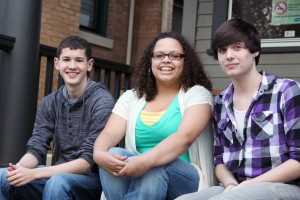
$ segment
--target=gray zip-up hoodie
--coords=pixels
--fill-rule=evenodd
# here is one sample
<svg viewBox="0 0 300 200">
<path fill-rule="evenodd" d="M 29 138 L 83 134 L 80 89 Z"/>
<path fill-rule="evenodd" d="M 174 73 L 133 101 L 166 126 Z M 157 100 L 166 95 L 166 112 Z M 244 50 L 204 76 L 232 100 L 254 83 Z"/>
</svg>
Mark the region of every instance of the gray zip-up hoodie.
<svg viewBox="0 0 300 200">
<path fill-rule="evenodd" d="M 60 87 L 58 91 L 51 94 L 43 98 L 38 108 L 32 136 L 27 144 L 27 152 L 35 156 L 40 163 L 44 160 L 50 147 L 51 142 L 55 137 L 55 142 L 57 147 L 59 158 L 56 164 L 58 164 L 74 160 L 80 158 L 85 159 L 95 171 L 95 164 L 93 160 L 93 145 L 95 140 L 104 127 L 110 115 L 115 102 L 114 98 L 103 84 L 88 80 L 88 84 L 82 96 L 72 100 L 68 100 L 65 86 Z"/>
</svg>

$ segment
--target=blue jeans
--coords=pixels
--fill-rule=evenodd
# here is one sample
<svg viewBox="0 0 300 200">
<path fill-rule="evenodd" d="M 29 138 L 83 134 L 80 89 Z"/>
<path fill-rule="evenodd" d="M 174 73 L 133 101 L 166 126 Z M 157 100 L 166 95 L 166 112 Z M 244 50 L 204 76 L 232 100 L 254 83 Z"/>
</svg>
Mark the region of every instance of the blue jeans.
<svg viewBox="0 0 300 200">
<path fill-rule="evenodd" d="M 9 184 L 6 179 L 6 169 L 2 168 L 0 171 L 0 183 L 1 189 L 0 196 L 0 200 L 12 199 L 33 200 L 54 200 L 61 199 L 59 200 L 73 199 L 71 200 L 80 199 L 92 199 L 99 200 L 101 193 L 101 187 L 98 174 L 93 172 L 86 175 L 76 174 L 57 174 L 53 175 L 50 179 L 37 179 L 26 185 L 19 187 L 14 187 Z"/>
<path fill-rule="evenodd" d="M 130 176 L 117 177 L 104 170 L 103 168 L 99 168 L 100 175 L 100 179 L 103 189 L 105 195 L 108 200 L 113 200 L 126 199 L 130 200 L 135 199 L 144 200 L 148 199 L 150 200 L 154 199 L 156 200 L 173 199 L 181 195 L 188 193 L 194 192 L 198 190 L 199 180 L 199 175 L 196 169 L 191 165 L 179 159 L 175 160 L 165 165 L 158 167 L 152 168 L 146 172 L 143 176 L 139 177 L 128 177 Z M 121 155 L 128 156 L 137 156 L 125 149 L 119 148 L 115 148 L 111 148 L 108 152 L 113 152 Z"/>
</svg>

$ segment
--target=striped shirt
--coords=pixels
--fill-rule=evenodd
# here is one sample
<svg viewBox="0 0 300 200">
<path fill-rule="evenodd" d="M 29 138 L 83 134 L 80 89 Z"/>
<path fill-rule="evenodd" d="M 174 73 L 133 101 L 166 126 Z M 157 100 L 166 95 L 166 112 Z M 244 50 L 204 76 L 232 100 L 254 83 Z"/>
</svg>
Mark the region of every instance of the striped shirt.
<svg viewBox="0 0 300 200">
<path fill-rule="evenodd" d="M 215 165 L 224 163 L 233 174 L 238 182 L 257 177 L 291 158 L 300 162 L 300 84 L 292 80 L 278 77 L 264 72 L 260 72 L 263 76 L 260 86 L 257 92 L 254 96 L 246 113 L 243 128 L 243 137 L 237 133 L 237 129 L 234 114 L 232 97 L 234 89 L 232 84 L 219 95 L 215 99 L 214 119 L 215 123 Z M 300 178 L 291 182 L 300 186 Z"/>
</svg>

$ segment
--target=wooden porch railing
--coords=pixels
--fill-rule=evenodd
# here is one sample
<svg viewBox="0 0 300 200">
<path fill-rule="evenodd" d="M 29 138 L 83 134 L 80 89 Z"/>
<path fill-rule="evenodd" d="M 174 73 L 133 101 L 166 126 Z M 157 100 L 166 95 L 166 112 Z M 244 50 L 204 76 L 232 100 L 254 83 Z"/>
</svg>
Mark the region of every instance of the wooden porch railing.
<svg viewBox="0 0 300 200">
<path fill-rule="evenodd" d="M 118 99 L 121 94 L 126 90 L 130 89 L 130 82 L 131 66 L 124 64 L 106 60 L 99 58 L 94 58 L 95 61 L 93 69 L 88 75 L 91 79 L 97 82 L 102 81 L 111 92 L 115 99 Z M 40 47 L 40 67 L 41 67 L 40 71 L 41 73 L 40 77 L 40 81 L 45 79 L 44 86 L 40 83 L 40 88 L 44 88 L 43 96 L 45 96 L 56 90 L 63 84 L 63 80 L 59 74 L 55 74 L 54 65 L 54 58 L 56 55 L 56 48 L 51 47 L 42 45 Z M 45 70 L 45 78 L 41 77 Z"/>
</svg>

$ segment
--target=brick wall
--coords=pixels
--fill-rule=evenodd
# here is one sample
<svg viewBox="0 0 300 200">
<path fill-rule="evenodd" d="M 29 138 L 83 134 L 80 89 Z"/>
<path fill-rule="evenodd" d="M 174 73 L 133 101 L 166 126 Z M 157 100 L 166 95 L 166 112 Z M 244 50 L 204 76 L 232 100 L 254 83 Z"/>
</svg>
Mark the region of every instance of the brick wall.
<svg viewBox="0 0 300 200">
<path fill-rule="evenodd" d="M 79 17 L 81 2 L 81 0 L 44 0 L 42 6 L 42 17 L 41 21 L 40 42 L 42 44 L 54 47 L 57 47 L 60 41 L 67 36 L 74 35 L 78 35 L 79 29 Z M 41 61 L 39 84 L 38 104 L 44 95 L 44 89 L 46 69 L 46 63 L 44 58 Z M 58 76 L 58 72 L 56 70 L 54 73 L 53 88 L 54 92 L 57 88 Z"/>
<path fill-rule="evenodd" d="M 133 66 L 136 66 L 146 47 L 149 42 L 157 33 L 161 32 L 162 20 L 163 4 L 163 0 L 137 0 L 136 2 L 134 22 L 133 38 L 132 63 Z M 168 12 L 167 32 L 171 30 L 172 22 L 173 0 L 168 0 L 167 12 Z"/>
<path fill-rule="evenodd" d="M 129 14 L 130 10 L 130 0 L 123 1 L 117 0 L 110 0 L 108 7 L 107 30 L 107 35 L 106 37 L 113 40 L 113 49 L 108 49 L 106 48 L 93 46 L 93 56 L 122 63 L 125 63 L 126 61 L 127 39 L 128 35 Z"/>
<path fill-rule="evenodd" d="M 56 47 L 63 38 L 69 35 L 77 35 L 79 31 L 79 21 L 81 0 L 44 0 L 43 2 L 41 26 L 41 34 L 40 38 L 41 44 L 43 44 Z M 113 49 L 109 49 L 92 45 L 93 49 L 93 56 L 124 63 L 126 59 L 127 42 L 130 4 L 130 0 L 125 1 L 115 0 L 109 0 L 107 30 L 107 37 L 114 41 Z M 137 63 L 138 59 L 149 40 L 153 38 L 154 35 L 161 31 L 161 24 L 163 0 L 135 0 L 135 8 L 134 21 L 132 62 L 134 66 Z M 173 0 L 168 0 L 168 31 L 171 30 L 172 18 L 172 12 Z"/>
<path fill-rule="evenodd" d="M 153 37 L 155 35 L 161 30 L 162 5 L 162 0 L 154 1 L 156 0 L 143 0 L 145 1 L 138 0 L 137 2 L 136 0 L 135 12 L 134 23 L 132 51 L 132 63 L 135 67 L 138 63 L 139 59 L 143 53 L 145 48 L 148 43 Z"/>
<path fill-rule="evenodd" d="M 63 38 L 70 35 L 77 35 L 79 31 L 79 17 L 80 12 L 81 0 L 43 0 L 42 9 L 41 31 L 40 40 L 41 44 L 43 44 L 51 46 L 56 47 Z"/>
<path fill-rule="evenodd" d="M 132 48 L 131 65 L 136 66 L 138 63 L 139 59 L 148 43 L 157 33 L 161 31 L 161 25 L 163 4 L 163 0 L 135 0 L 134 20 L 133 29 Z M 125 1 L 115 0 L 110 0 L 109 3 L 108 19 L 107 30 L 107 37 L 114 41 L 113 49 L 112 50 L 100 47 L 93 48 L 94 56 L 118 62 L 125 63 L 126 59 L 128 33 L 130 5 L 130 0 Z M 170 31 L 172 24 L 172 12 L 173 0 L 168 0 L 168 31 Z"/>
<path fill-rule="evenodd" d="M 79 24 L 81 0 L 44 0 L 42 6 L 41 32 L 40 39 L 40 43 L 49 46 L 56 47 L 63 38 L 70 35 L 78 35 L 79 31 Z M 113 49 L 92 45 L 93 52 L 93 56 L 125 64 L 126 59 L 130 5 L 130 0 L 110 0 L 108 7 L 107 35 L 106 37 L 113 40 Z M 133 29 L 132 48 L 131 65 L 136 66 L 147 44 L 157 33 L 161 31 L 161 25 L 163 4 L 163 0 L 135 0 L 134 20 Z M 42 62 L 40 75 L 39 100 L 44 96 L 45 62 Z M 168 0 L 168 30 L 170 30 L 172 22 L 172 12 L 173 0 Z M 53 91 L 57 89 L 57 84 L 58 74 L 55 69 L 55 77 L 53 85 Z"/>
</svg>

